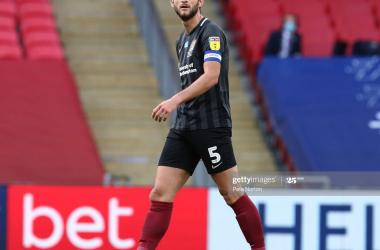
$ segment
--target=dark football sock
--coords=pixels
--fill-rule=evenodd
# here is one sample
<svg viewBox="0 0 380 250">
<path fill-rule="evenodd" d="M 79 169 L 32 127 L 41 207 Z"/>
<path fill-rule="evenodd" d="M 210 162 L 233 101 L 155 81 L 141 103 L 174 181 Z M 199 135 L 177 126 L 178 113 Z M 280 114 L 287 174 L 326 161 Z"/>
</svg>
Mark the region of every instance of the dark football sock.
<svg viewBox="0 0 380 250">
<path fill-rule="evenodd" d="M 173 202 L 164 202 L 152 201 L 151 205 L 150 210 L 147 214 L 142 230 L 140 238 L 140 247 L 136 250 L 155 250 L 161 240 L 165 234 L 169 226 L 173 208 Z"/>
<path fill-rule="evenodd" d="M 263 230 L 260 215 L 256 207 L 246 194 L 241 197 L 231 206 L 234 211 L 236 215 L 236 218 L 243 233 L 247 241 L 250 245 L 252 250 L 265 250 L 265 246 Z"/>
</svg>

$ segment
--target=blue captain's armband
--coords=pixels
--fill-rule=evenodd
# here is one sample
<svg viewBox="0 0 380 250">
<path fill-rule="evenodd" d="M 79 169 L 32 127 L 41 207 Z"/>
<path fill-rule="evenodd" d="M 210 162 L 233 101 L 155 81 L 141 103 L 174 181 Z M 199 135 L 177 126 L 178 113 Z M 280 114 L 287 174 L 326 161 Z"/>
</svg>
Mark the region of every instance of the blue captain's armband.
<svg viewBox="0 0 380 250">
<path fill-rule="evenodd" d="M 222 53 L 219 51 L 211 50 L 209 50 L 205 52 L 204 57 L 204 62 L 213 61 L 215 61 L 221 63 L 222 59 Z"/>
</svg>

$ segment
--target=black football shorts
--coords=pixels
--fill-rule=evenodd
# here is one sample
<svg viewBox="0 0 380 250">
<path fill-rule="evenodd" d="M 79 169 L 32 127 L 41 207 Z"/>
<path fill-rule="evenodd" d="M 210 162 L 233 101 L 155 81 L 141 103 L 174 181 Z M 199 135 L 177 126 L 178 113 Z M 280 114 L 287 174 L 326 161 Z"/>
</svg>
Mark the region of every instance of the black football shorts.
<svg viewBox="0 0 380 250">
<path fill-rule="evenodd" d="M 213 174 L 222 172 L 237 165 L 234 154 L 231 140 L 232 132 L 231 128 L 217 128 L 197 130 L 179 130 L 171 128 L 169 133 L 159 161 L 159 166 L 165 166 L 183 169 L 187 171 L 192 175 L 200 159 L 202 159 L 206 167 L 209 174 Z"/>
</svg>

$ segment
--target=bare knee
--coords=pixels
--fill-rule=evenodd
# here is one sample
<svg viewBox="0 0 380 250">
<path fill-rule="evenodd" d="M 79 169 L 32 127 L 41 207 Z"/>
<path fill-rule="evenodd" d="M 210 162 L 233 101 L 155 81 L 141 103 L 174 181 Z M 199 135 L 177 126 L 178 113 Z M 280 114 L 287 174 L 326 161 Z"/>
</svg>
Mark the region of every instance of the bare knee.
<svg viewBox="0 0 380 250">
<path fill-rule="evenodd" d="M 169 202 L 173 202 L 174 197 L 168 192 L 167 192 L 163 189 L 158 187 L 154 187 L 151 192 L 149 196 L 150 201 L 154 201 Z"/>
<path fill-rule="evenodd" d="M 220 194 L 222 195 L 227 205 L 231 206 L 232 205 L 238 200 L 241 196 L 237 194 L 230 194 L 229 195 L 228 190 L 223 190 L 219 189 Z"/>
</svg>

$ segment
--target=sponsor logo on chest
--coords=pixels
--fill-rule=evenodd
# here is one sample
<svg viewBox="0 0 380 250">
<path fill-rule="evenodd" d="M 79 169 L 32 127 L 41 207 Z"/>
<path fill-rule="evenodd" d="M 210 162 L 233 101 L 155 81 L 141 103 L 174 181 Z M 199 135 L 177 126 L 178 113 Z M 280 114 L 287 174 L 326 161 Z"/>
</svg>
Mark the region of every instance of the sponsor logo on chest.
<svg viewBox="0 0 380 250">
<path fill-rule="evenodd" d="M 193 40 L 190 46 L 187 57 L 191 57 L 195 47 L 197 40 L 195 40 L 197 39 Z"/>
</svg>

